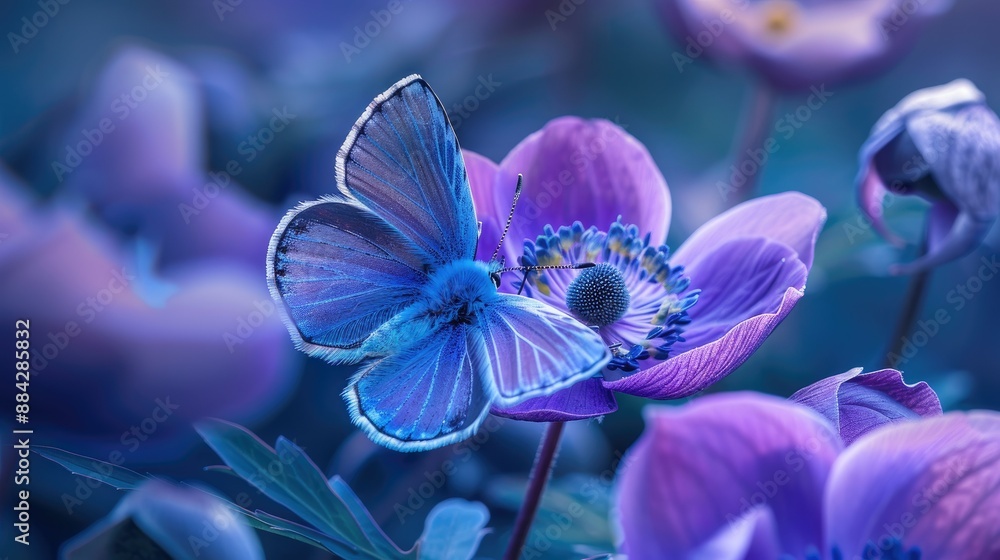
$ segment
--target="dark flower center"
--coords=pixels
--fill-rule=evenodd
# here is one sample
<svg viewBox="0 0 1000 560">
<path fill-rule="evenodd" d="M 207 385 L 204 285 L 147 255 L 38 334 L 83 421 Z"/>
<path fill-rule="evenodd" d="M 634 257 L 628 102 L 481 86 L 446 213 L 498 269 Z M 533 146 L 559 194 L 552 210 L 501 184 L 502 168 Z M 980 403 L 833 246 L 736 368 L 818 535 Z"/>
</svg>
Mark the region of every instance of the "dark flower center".
<svg viewBox="0 0 1000 560">
<path fill-rule="evenodd" d="M 601 263 L 591 268 L 584 269 L 570 284 L 567 291 L 566 300 L 567 307 L 580 319 L 588 325 L 597 326 L 607 326 L 621 318 L 629 308 L 630 298 L 628 287 L 622 274 L 618 268 L 606 263 Z"/>
<path fill-rule="evenodd" d="M 523 281 L 513 284 L 527 295 L 568 311 L 582 322 L 596 329 L 612 351 L 613 356 L 606 369 L 627 374 L 639 370 L 641 362 L 648 359 L 663 360 L 668 358 L 674 343 L 682 340 L 683 329 L 692 321 L 687 312 L 698 300 L 701 290 L 689 289 L 690 281 L 684 274 L 683 267 L 669 265 L 669 250 L 665 245 L 651 246 L 650 234 L 641 235 L 637 226 L 622 224 L 619 218 L 604 233 L 595 226 L 585 229 L 580 221 L 555 229 L 547 225 L 534 242 L 526 240 L 520 264 L 541 269 L 527 271 Z M 577 270 L 550 267 L 593 262 L 593 267 Z"/>
</svg>

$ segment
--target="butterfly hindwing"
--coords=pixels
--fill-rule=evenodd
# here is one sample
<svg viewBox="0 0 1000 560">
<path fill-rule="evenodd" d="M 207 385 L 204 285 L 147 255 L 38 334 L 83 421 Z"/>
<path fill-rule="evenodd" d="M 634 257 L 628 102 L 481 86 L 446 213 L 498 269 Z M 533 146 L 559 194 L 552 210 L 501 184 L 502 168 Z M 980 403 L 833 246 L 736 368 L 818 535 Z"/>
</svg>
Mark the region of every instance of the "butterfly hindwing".
<svg viewBox="0 0 1000 560">
<path fill-rule="evenodd" d="M 500 294 L 496 303 L 488 306 L 480 318 L 477 331 L 483 338 L 487 360 L 498 390 L 498 404 L 513 405 L 532 397 L 546 396 L 597 374 L 610 360 L 609 350 L 598 334 L 557 309 L 535 300 L 515 295 Z"/>
<path fill-rule="evenodd" d="M 473 258 L 476 248 L 478 227 L 465 166 L 457 139 L 443 106 L 429 86 L 418 75 L 412 75 L 398 82 L 373 101 L 355 125 L 337 156 L 337 185 L 345 195 L 355 198 L 398 230 L 438 265 L 461 259 Z"/>
<path fill-rule="evenodd" d="M 354 201 L 327 198 L 303 204 L 288 213 L 273 235 L 268 252 L 267 275 L 272 295 L 280 304 L 284 319 L 297 345 L 306 352 L 335 363 L 355 362 L 363 357 L 358 348 L 373 331 L 413 301 L 427 280 L 423 269 L 425 257 L 393 228 Z"/>
<path fill-rule="evenodd" d="M 421 451 L 464 440 L 474 434 L 488 414 L 495 395 L 495 388 L 489 376 L 489 367 L 485 364 L 481 338 L 470 335 L 471 325 L 458 324 L 445 326 L 434 332 L 430 332 L 417 344 L 401 352 L 377 359 L 362 368 L 344 391 L 352 418 L 375 442 L 400 451 Z"/>
</svg>

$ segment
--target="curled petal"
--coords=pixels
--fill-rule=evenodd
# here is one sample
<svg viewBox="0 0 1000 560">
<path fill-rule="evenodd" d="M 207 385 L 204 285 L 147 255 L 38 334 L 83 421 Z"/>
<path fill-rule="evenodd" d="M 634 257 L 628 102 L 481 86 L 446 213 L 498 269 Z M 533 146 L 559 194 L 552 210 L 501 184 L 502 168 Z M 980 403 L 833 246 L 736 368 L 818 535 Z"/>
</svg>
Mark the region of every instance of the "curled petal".
<svg viewBox="0 0 1000 560">
<path fill-rule="evenodd" d="M 958 213 L 951 223 L 948 233 L 944 235 L 918 260 L 896 268 L 893 272 L 906 274 L 928 269 L 969 254 L 982 243 L 1000 214 L 1000 120 L 992 110 L 982 104 L 973 104 L 952 110 L 915 115 L 907 124 L 909 135 L 928 164 L 936 183 L 947 202 L 935 201 L 936 206 L 947 204 L 957 209 Z M 936 228 L 941 229 L 941 224 L 932 224 Z M 941 220 L 932 214 L 932 219 Z"/>
<path fill-rule="evenodd" d="M 969 213 L 963 212 L 956 217 L 950 230 L 936 245 L 934 249 L 923 256 L 908 263 L 894 265 L 890 267 L 890 273 L 897 275 L 913 274 L 922 271 L 927 270 L 969 254 L 978 247 L 989 232 L 994 222 L 984 222 Z"/>
<path fill-rule="evenodd" d="M 923 557 L 938 560 L 975 560 L 995 557 L 999 552 L 1000 520 L 1000 413 L 974 411 L 894 424 L 863 437 L 847 449 L 835 465 L 826 491 L 825 520 L 828 546 L 837 546 L 849 557 L 860 552 L 868 544 L 887 547 L 892 539 L 899 539 L 905 548 L 919 547 Z"/>
<path fill-rule="evenodd" d="M 796 192 L 787 192 L 763 197 L 742 203 L 707 222 L 696 230 L 675 253 L 671 263 L 691 268 L 701 259 L 709 255 L 719 246 L 731 240 L 743 237 L 762 237 L 785 244 L 798 253 L 798 257 L 807 267 L 811 267 L 816 240 L 826 219 L 826 209 L 812 197 Z"/>
<path fill-rule="evenodd" d="M 781 556 L 773 513 L 767 506 L 757 506 L 734 522 L 730 523 L 696 550 L 689 554 L 688 558 L 698 560 L 772 560 Z"/>
<path fill-rule="evenodd" d="M 779 550 L 800 557 L 808 547 L 822 541 L 822 492 L 832 465 L 841 447 L 838 435 L 826 421 L 811 410 L 772 396 L 749 393 L 733 393 L 709 396 L 680 407 L 647 407 L 645 414 L 647 426 L 642 436 L 626 455 L 619 470 L 616 496 L 623 551 L 633 558 L 690 558 L 695 550 L 734 551 L 740 545 L 746 547 L 753 533 L 772 534 Z M 743 542 L 723 543 L 726 538 Z M 710 543 L 721 547 L 712 550 Z"/>
<path fill-rule="evenodd" d="M 908 123 L 907 128 L 910 137 L 927 163 L 941 191 L 961 210 L 971 214 L 981 221 L 994 221 L 1000 213 L 1000 120 L 994 112 L 984 105 L 971 105 L 951 111 L 915 115 Z"/>
<path fill-rule="evenodd" d="M 942 409 L 936 393 L 924 381 L 908 386 L 899 371 L 887 369 L 862 374 L 862 368 L 857 368 L 842 374 L 826 378 L 800 390 L 791 396 L 790 400 L 811 407 L 829 420 L 838 429 L 845 444 L 849 445 L 863 435 L 883 425 L 905 419 L 941 415 Z"/>
<path fill-rule="evenodd" d="M 872 223 L 880 234 L 895 245 L 902 246 L 905 242 L 887 230 L 882 217 L 882 201 L 889 191 L 900 193 L 905 183 L 917 179 L 913 170 L 923 173 L 930 159 L 935 159 L 935 141 L 931 140 L 929 133 L 913 136 L 906 134 L 909 120 L 921 114 L 929 114 L 955 107 L 984 102 L 984 96 L 970 81 L 962 79 L 942 86 L 927 88 L 911 93 L 890 109 L 877 121 L 859 153 L 859 174 L 856 182 L 859 192 L 861 210 Z M 875 158 L 892 143 L 901 143 L 903 149 L 893 150 L 901 153 L 893 154 L 894 165 L 883 165 L 884 169 L 876 170 Z M 918 140 L 922 136 L 927 140 Z"/>
<path fill-rule="evenodd" d="M 946 85 L 920 90 L 909 95 L 879 119 L 860 153 L 860 172 L 857 180 L 861 209 L 880 233 L 896 245 L 902 245 L 902 241 L 888 231 L 882 218 L 882 201 L 889 190 L 922 196 L 933 204 L 928 252 L 916 261 L 891 268 L 894 274 L 907 274 L 922 271 L 968 254 L 981 243 L 1000 214 L 1000 119 L 987 107 L 982 93 L 968 80 L 957 80 Z"/>
<path fill-rule="evenodd" d="M 863 162 L 862 170 L 857 181 L 858 187 L 859 204 L 862 212 L 878 233 L 890 243 L 897 247 L 905 247 L 905 241 L 889 229 L 884 220 L 883 201 L 890 191 L 879 176 L 872 161 Z"/>
<path fill-rule="evenodd" d="M 928 111 L 938 111 L 965 105 L 985 102 L 985 96 L 968 79 L 958 79 L 943 85 L 926 88 L 916 91 L 908 95 L 882 116 L 873 128 L 872 136 L 881 136 L 884 131 L 895 129 L 911 116 Z"/>
<path fill-rule="evenodd" d="M 599 378 L 593 378 L 578 383 L 549 396 L 533 398 L 514 406 L 507 407 L 493 406 L 491 413 L 498 416 L 524 421 L 541 422 L 570 421 L 602 416 L 615 412 L 618 408 L 613 392 L 603 387 Z"/>
<path fill-rule="evenodd" d="M 543 129 L 529 136 L 514 148 L 501 163 L 493 192 L 493 205 L 499 222 L 505 220 L 516 184 L 517 173 L 524 176 L 523 190 L 509 235 L 513 243 L 504 243 L 508 261 L 515 262 L 521 254 L 521 242 L 541 234 L 545 225 L 557 227 L 579 221 L 588 226 L 593 225 L 603 229 L 621 217 L 624 223 L 633 223 L 659 243 L 665 240 L 670 220 L 671 202 L 666 182 L 646 148 L 621 127 L 605 119 L 586 120 L 576 117 L 562 117 L 549 122 Z"/>
<path fill-rule="evenodd" d="M 677 354 L 662 362 L 646 361 L 638 372 L 614 381 L 606 381 L 605 386 L 614 390 L 651 398 L 665 399 L 689 396 L 713 384 L 740 366 L 760 345 L 789 312 L 803 294 L 807 272 L 805 266 L 797 259 L 793 250 L 782 244 L 757 238 L 733 240 L 719 248 L 688 271 L 693 285 L 702 289 L 701 299 L 689 311 L 691 322 L 683 334 L 685 340 L 673 344 Z"/>
</svg>

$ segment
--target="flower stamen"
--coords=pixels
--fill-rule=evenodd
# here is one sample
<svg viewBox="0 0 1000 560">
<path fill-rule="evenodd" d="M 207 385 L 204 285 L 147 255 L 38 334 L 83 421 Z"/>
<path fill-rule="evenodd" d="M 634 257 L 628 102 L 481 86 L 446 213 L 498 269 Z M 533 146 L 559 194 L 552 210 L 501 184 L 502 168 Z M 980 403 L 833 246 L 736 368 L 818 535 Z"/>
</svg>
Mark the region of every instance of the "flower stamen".
<svg viewBox="0 0 1000 560">
<path fill-rule="evenodd" d="M 607 369 L 629 373 L 639 369 L 641 361 L 651 358 L 661 360 L 668 358 L 673 345 L 683 340 L 682 331 L 691 320 L 687 312 L 698 300 L 701 290 L 690 290 L 690 281 L 684 274 L 683 267 L 669 265 L 669 250 L 665 245 L 651 246 L 649 235 L 641 236 L 637 226 L 622 224 L 619 219 L 604 232 L 594 227 L 585 230 L 580 222 L 555 229 L 548 225 L 534 242 L 526 241 L 520 264 L 529 267 L 595 263 L 593 267 L 580 272 L 569 270 L 528 270 L 523 281 L 514 285 L 527 295 L 567 310 L 579 320 L 596 329 L 612 350 L 613 358 Z"/>
</svg>

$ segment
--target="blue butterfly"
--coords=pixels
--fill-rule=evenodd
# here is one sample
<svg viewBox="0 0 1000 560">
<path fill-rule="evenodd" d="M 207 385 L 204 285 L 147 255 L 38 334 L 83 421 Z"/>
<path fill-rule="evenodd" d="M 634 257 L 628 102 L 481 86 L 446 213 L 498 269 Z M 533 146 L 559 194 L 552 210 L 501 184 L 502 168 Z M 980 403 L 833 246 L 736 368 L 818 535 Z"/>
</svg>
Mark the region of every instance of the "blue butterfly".
<svg viewBox="0 0 1000 560">
<path fill-rule="evenodd" d="M 300 204 L 283 218 L 271 239 L 267 260 L 268 285 L 298 349 L 336 364 L 362 364 L 343 392 L 353 421 L 375 442 L 400 451 L 428 450 L 466 439 L 475 433 L 494 404 L 509 406 L 552 393 L 595 375 L 609 362 L 610 352 L 596 333 L 562 312 L 530 298 L 497 292 L 502 263 L 475 261 L 479 227 L 465 166 L 456 136 L 440 100 L 422 78 L 412 74 L 376 97 L 353 127 L 335 161 L 338 195 Z"/>
</svg>

